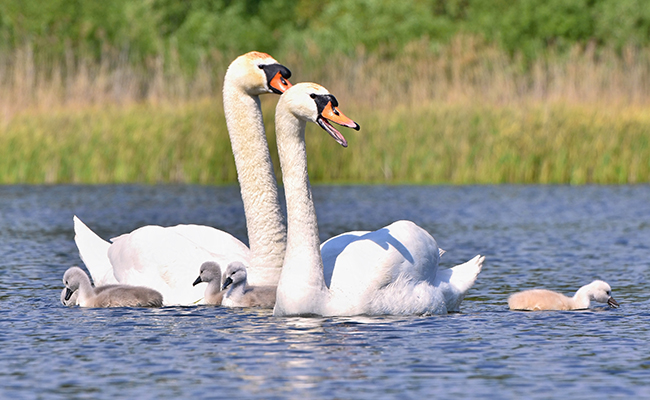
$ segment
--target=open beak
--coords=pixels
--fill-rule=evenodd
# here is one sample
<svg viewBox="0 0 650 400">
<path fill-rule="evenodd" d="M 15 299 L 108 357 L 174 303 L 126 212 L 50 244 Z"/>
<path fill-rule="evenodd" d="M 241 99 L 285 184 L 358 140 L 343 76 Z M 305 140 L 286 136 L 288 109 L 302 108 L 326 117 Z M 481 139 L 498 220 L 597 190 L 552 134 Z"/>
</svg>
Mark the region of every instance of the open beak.
<svg viewBox="0 0 650 400">
<path fill-rule="evenodd" d="M 199 278 L 198 276 L 194 282 L 193 281 L 193 286 L 195 286 L 200 283 L 202 282 L 201 276 L 199 276 Z"/>
<path fill-rule="evenodd" d="M 607 301 L 607 303 L 610 307 L 614 308 L 618 308 L 619 306 L 619 305 L 616 300 L 612 297 L 609 297 Z"/>
<path fill-rule="evenodd" d="M 317 119 L 318 124 L 336 140 L 340 144 L 344 147 L 347 147 L 347 142 L 341 133 L 330 124 L 330 121 L 342 126 L 354 129 L 358 131 L 361 127 L 355 122 L 347 117 L 336 108 L 331 105 L 333 104 L 329 101 Z"/>
</svg>

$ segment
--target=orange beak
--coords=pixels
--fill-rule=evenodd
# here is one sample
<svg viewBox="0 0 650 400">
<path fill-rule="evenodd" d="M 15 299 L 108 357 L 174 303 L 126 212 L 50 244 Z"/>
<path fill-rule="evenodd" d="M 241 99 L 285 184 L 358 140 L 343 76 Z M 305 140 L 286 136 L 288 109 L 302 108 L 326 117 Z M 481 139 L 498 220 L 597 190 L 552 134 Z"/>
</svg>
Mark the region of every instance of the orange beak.
<svg viewBox="0 0 650 400">
<path fill-rule="evenodd" d="M 344 147 L 347 147 L 347 142 L 343 135 L 328 122 L 330 121 L 340 125 L 354 129 L 358 131 L 361 127 L 355 122 L 347 117 L 336 108 L 332 106 L 332 102 L 330 100 L 327 104 L 317 119 L 318 124 L 326 131 L 340 144 Z"/>
<path fill-rule="evenodd" d="M 278 71 L 274 77 L 273 77 L 269 83 L 269 85 L 280 93 L 283 93 L 293 85 L 288 81 L 288 80 L 284 78 L 280 72 Z"/>
</svg>

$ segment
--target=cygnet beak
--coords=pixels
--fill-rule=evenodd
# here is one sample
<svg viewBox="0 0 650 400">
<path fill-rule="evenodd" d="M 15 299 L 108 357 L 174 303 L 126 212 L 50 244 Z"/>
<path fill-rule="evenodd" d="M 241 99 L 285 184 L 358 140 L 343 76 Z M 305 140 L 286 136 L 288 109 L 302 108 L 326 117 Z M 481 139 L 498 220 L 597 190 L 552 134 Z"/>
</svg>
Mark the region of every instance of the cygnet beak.
<svg viewBox="0 0 650 400">
<path fill-rule="evenodd" d="M 618 308 L 619 306 L 619 305 L 616 300 L 612 297 L 609 297 L 607 301 L 607 303 L 610 307 L 614 308 Z"/>
</svg>

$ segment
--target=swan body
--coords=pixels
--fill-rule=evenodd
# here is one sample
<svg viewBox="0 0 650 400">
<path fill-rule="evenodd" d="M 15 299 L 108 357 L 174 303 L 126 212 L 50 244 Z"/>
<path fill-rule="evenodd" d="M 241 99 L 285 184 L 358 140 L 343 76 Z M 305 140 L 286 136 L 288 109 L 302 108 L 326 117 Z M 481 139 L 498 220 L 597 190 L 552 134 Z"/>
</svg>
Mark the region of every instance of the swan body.
<svg viewBox="0 0 650 400">
<path fill-rule="evenodd" d="M 247 273 L 246 268 L 242 262 L 233 262 L 226 268 L 224 284 L 222 289 L 226 292 L 223 298 L 222 305 L 230 307 L 256 307 L 272 309 L 275 305 L 276 291 L 277 288 L 273 286 L 249 286 L 247 283 Z"/>
<path fill-rule="evenodd" d="M 611 295 L 611 286 L 602 280 L 596 280 L 591 283 L 580 288 L 573 297 L 569 297 L 554 291 L 543 289 L 536 289 L 528 290 L 516 293 L 510 296 L 508 300 L 508 305 L 511 310 L 542 311 L 545 310 L 579 310 L 589 308 L 590 302 L 595 301 L 608 304 L 611 308 L 616 308 L 620 306 Z"/>
<path fill-rule="evenodd" d="M 234 153 L 247 222 L 250 249 L 231 235 L 214 228 L 195 225 L 180 225 L 172 227 L 146 226 L 113 239 L 111 244 L 100 237 L 74 216 L 75 239 L 81 258 L 97 286 L 120 283 L 150 287 L 162 293 L 166 304 L 190 305 L 202 301 L 202 287 L 192 287 L 197 267 L 206 261 L 214 261 L 224 266 L 236 260 L 249 265 L 249 281 L 255 285 L 277 284 L 286 246 L 286 230 L 277 195 L 277 187 L 267 143 L 258 95 L 266 93 L 281 93 L 292 85 L 287 80 L 291 72 L 267 54 L 251 52 L 239 57 L 230 64 L 224 80 L 224 111 Z"/>
<path fill-rule="evenodd" d="M 91 286 L 90 280 L 87 274 L 78 267 L 71 267 L 64 273 L 63 280 L 66 290 L 65 301 L 69 301 L 74 293 L 77 293 L 77 302 L 79 306 L 84 307 L 161 307 L 163 304 L 163 298 L 160 293 L 150 288 L 138 286 L 120 285 L 113 285 L 97 290 Z"/>
<path fill-rule="evenodd" d="M 457 310 L 466 292 L 473 284 L 481 269 L 484 257 L 478 256 L 466 263 L 447 270 L 438 270 L 438 264 L 441 253 L 434 238 L 428 232 L 409 221 L 398 221 L 375 232 L 356 232 L 340 235 L 323 244 L 321 256 L 316 216 L 308 177 L 304 135 L 306 122 L 310 121 L 319 124 L 341 145 L 347 146 L 345 139 L 328 121 L 359 130 L 358 124 L 346 117 L 337 108 L 339 103 L 324 87 L 315 84 L 303 83 L 292 87 L 282 95 L 276 109 L 276 133 L 287 203 L 288 225 L 287 248 L 277 292 L 274 316 L 303 315 L 344 316 L 359 315 L 444 313 Z"/>
<path fill-rule="evenodd" d="M 204 293 L 204 303 L 212 305 L 221 305 L 224 293 L 221 289 L 222 272 L 219 264 L 213 261 L 203 262 L 200 268 L 200 273 L 192 285 L 195 286 L 202 282 L 206 282 L 208 284 Z"/>
</svg>

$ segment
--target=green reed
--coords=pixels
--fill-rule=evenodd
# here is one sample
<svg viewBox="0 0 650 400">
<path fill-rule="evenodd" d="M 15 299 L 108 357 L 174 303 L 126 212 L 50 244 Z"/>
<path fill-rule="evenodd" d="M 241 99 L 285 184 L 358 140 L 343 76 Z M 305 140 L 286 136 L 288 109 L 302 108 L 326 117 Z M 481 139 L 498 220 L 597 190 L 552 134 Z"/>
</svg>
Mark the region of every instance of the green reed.
<svg viewBox="0 0 650 400">
<path fill-rule="evenodd" d="M 399 57 L 389 60 L 361 51 L 355 56 L 322 53 L 275 55 L 294 72 L 292 82 L 317 81 L 337 95 L 342 111 L 362 125 L 360 133 L 341 128 L 350 146 L 344 150 L 316 126 L 309 126 L 307 136 L 310 172 L 313 183 L 439 183 L 462 184 L 499 183 L 650 183 L 650 49 L 628 48 L 620 55 L 608 50 L 577 46 L 567 57 L 550 52 L 530 65 L 521 65 L 498 48 L 473 37 L 457 37 L 446 47 L 433 52 L 422 42 L 411 43 Z M 77 70 L 35 65 L 24 50 L 0 64 L 0 183 L 84 183 L 167 182 L 217 184 L 237 182 L 220 96 L 221 81 L 226 62 L 220 56 L 201 65 L 194 76 L 185 76 L 161 61 L 138 69 L 118 62 L 95 65 L 87 60 L 77 64 Z M 278 96 L 263 96 L 263 108 L 275 166 L 279 172 L 273 132 L 274 107 Z"/>
<path fill-rule="evenodd" d="M 415 107 L 398 107 L 391 110 L 357 107 L 341 103 L 341 109 L 363 126 L 360 132 L 340 128 L 350 143 L 345 150 L 317 126 L 308 126 L 307 138 L 310 175 L 314 183 L 444 183 L 461 184 L 484 183 L 634 183 L 650 181 L 650 111 L 642 108 L 615 110 L 598 107 L 580 107 L 563 104 L 547 105 L 492 106 L 440 103 L 425 104 Z M 217 184 L 236 182 L 236 174 L 220 102 L 204 100 L 176 106 L 139 105 L 18 115 L 0 130 L 0 183 L 50 183 L 171 182 Z M 268 132 L 273 132 L 272 116 L 275 100 L 267 99 L 264 104 Z M 279 170 L 273 134 L 268 134 L 277 171 Z"/>
</svg>

